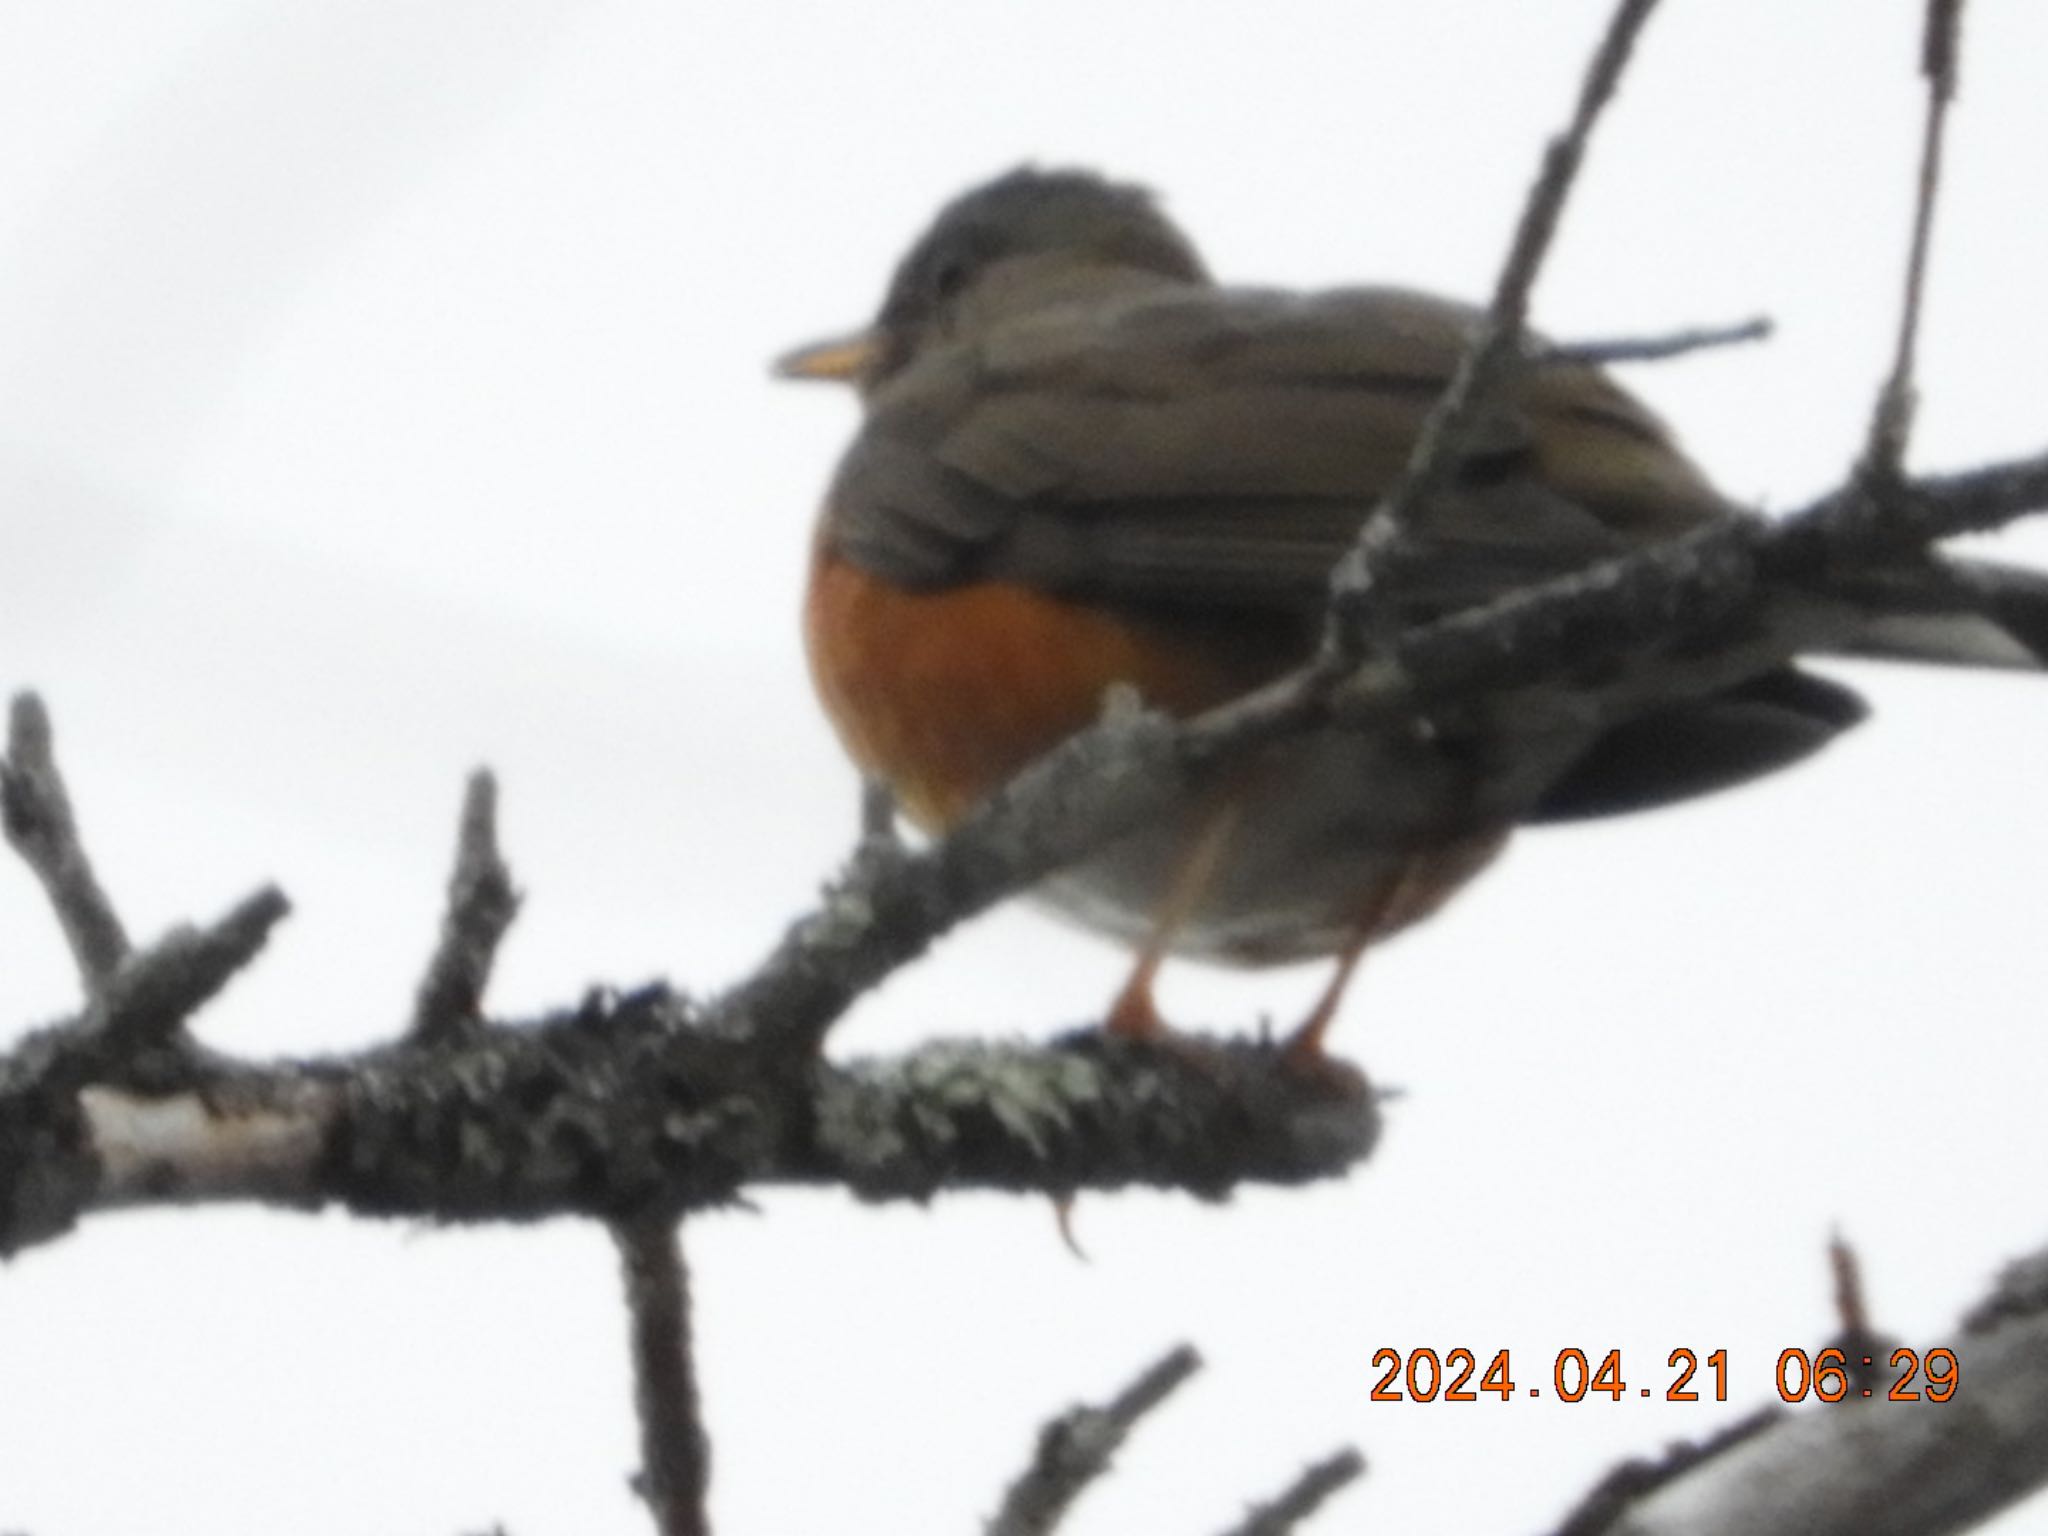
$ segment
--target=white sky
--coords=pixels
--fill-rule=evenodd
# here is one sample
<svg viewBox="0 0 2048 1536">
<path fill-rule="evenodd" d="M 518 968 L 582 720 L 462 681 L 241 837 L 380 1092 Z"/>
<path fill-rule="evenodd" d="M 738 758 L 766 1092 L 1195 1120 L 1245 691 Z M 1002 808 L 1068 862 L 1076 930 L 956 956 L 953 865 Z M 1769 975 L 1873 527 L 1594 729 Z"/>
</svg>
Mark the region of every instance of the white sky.
<svg viewBox="0 0 2048 1536">
<path fill-rule="evenodd" d="M 850 398 L 770 384 L 771 355 L 868 315 L 891 262 L 944 196 L 1028 156 L 1157 184 L 1226 279 L 1303 285 L 1400 280 L 1472 297 L 1488 285 L 1543 134 L 1559 122 L 1607 0 L 784 5 L 43 3 L 0 14 L 0 683 L 43 689 L 101 870 L 142 937 L 279 878 L 299 907 L 258 968 L 203 1018 L 209 1041 L 253 1053 L 342 1048 L 381 1038 L 401 1017 L 434 930 L 462 773 L 485 760 L 503 775 L 507 847 L 528 894 L 493 1000 L 513 1014 L 654 974 L 710 989 L 751 965 L 846 847 L 854 791 L 803 678 L 794 620 L 810 511 L 855 417 Z M 1776 1354 L 1832 1330 L 1822 1246 L 1835 1223 L 1860 1247 L 1882 1325 L 1939 1344 L 2003 1259 L 2043 1241 L 2034 1192 L 2044 1155 L 2048 683 L 1860 669 L 1880 718 L 1807 769 L 1678 814 L 1531 838 L 1444 916 L 1367 965 L 1338 1043 L 1404 1092 L 1378 1156 L 1342 1187 L 1247 1194 L 1225 1209 L 1160 1195 L 1085 1199 L 1077 1264 L 1038 1201 L 956 1197 L 923 1212 L 786 1192 L 691 1231 L 721 1532 L 974 1532 L 1046 1414 L 1190 1338 L 1211 1362 L 1074 1518 L 1073 1533 L 1214 1531 L 1310 1457 L 1355 1441 L 1373 1471 L 1315 1530 L 1541 1530 L 1613 1460 L 1706 1432 L 1767 1397 Z M 106 1218 L 0 1272 L 0 1529 L 54 1532 L 639 1532 L 622 1329 L 608 1243 L 587 1225 L 468 1232 L 245 1211 Z M 1633 374 L 1728 490 L 1782 508 L 1832 484 L 1854 453 L 1889 340 L 1917 121 L 1918 0 L 1671 0 L 1603 133 L 1537 306 L 1553 333 L 1601 336 L 1773 313 L 1772 344 Z M 1934 274 L 1916 463 L 1942 467 L 2043 448 L 2047 8 L 1977 0 Z M 834 1049 L 885 1051 L 940 1032 L 1043 1034 L 1099 1012 L 1125 964 L 1116 950 L 1018 910 L 978 922 L 857 1011 Z M 1371 1404 L 1376 1348 L 1513 1348 L 1519 1378 L 1542 1381 L 1557 1350 L 1623 1348 L 1632 1381 L 1662 1381 L 1671 1348 L 1731 1351 L 1730 1404 Z M 68 1010 L 71 968 L 30 879 L 0 873 L 0 1027 Z M 1321 977 L 1183 969 L 1164 989 L 1172 1016 L 1234 1028 L 1299 1011 Z M 1998 1529 L 2048 1532 L 2048 1510 L 2020 1510 Z M 2042 530 L 2000 548 L 2048 566 Z"/>
</svg>

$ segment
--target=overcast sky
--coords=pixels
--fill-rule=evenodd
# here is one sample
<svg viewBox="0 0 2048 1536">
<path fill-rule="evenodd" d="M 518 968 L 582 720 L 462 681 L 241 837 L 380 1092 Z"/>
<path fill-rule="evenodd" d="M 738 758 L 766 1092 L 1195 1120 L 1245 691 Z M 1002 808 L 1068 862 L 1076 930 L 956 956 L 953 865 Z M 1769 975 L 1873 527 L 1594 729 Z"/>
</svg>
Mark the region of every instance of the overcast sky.
<svg viewBox="0 0 2048 1536">
<path fill-rule="evenodd" d="M 431 6 L 47 0 L 0 13 L 0 687 L 42 689 L 101 870 L 138 935 L 210 914 L 272 877 L 298 906 L 258 967 L 203 1017 L 209 1042 L 258 1054 L 356 1047 L 392 1031 L 432 939 L 463 773 L 486 761 L 502 775 L 506 845 L 528 897 L 493 996 L 512 1015 L 657 974 L 702 990 L 740 975 L 809 899 L 853 831 L 854 786 L 803 676 L 795 619 L 811 510 L 856 417 L 850 397 L 769 382 L 775 353 L 868 316 L 892 261 L 945 196 L 1028 158 L 1151 182 L 1227 280 L 1296 285 L 1399 281 L 1472 298 L 1487 288 L 1544 134 L 1561 122 L 1606 0 L 669 5 L 446 0 Z M 1799 772 L 1673 814 L 1528 838 L 1444 915 L 1367 963 L 1336 1038 L 1400 1098 L 1377 1156 L 1341 1187 L 1246 1194 L 1225 1208 L 1158 1194 L 1082 1200 L 1075 1262 L 1041 1201 L 954 1197 L 923 1211 L 774 1191 L 690 1231 L 721 1532 L 975 1532 L 1046 1415 L 1188 1338 L 1211 1362 L 1072 1521 L 1074 1536 L 1213 1531 L 1315 1454 L 1356 1442 L 1373 1471 L 1315 1530 L 1542 1530 L 1614 1460 L 1707 1432 L 1768 1398 L 1778 1351 L 1830 1333 L 1827 1233 L 1856 1242 L 1881 1326 L 1938 1345 L 2005 1259 L 2042 1242 L 2048 682 L 1845 666 L 1878 718 Z M 640 1532 L 621 1318 L 609 1243 L 585 1224 L 474 1232 L 220 1209 L 102 1219 L 0 1271 L 0 1529 L 60 1533 Z M 1890 340 L 1917 130 L 1918 0 L 1670 0 L 1606 125 L 1537 300 L 1540 324 L 1569 338 L 1774 315 L 1777 340 L 1629 375 L 1730 493 L 1781 510 L 1831 486 L 1855 453 Z M 2047 10 L 2032 0 L 1977 0 L 1928 313 L 1916 465 L 1941 468 L 2045 447 Z M 874 1053 L 947 1032 L 1039 1036 L 1100 1013 L 1127 962 L 1114 948 L 1019 908 L 977 922 L 855 1012 L 833 1049 Z M 1730 1403 L 1372 1404 L 1375 1349 L 1514 1349 L 1519 1374 L 1541 1378 L 1560 1348 L 1622 1349 L 1632 1378 L 1657 1381 L 1672 1348 L 1730 1351 Z M 0 1031 L 71 1008 L 71 967 L 31 879 L 0 870 Z M 1237 1029 L 1298 1014 L 1322 975 L 1179 968 L 1162 991 L 1171 1017 Z M 2048 567 L 2048 533 L 2029 530 L 1998 550 Z M 2048 1532 L 2048 1510 L 2019 1510 L 1997 1529 Z"/>
</svg>

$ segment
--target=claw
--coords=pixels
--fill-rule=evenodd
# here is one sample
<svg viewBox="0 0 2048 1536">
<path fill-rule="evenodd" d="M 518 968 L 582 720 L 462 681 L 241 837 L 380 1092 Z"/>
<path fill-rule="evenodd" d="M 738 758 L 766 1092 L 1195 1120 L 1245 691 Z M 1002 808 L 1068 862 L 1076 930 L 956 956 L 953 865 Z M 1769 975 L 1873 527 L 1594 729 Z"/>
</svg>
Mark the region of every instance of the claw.
<svg viewBox="0 0 2048 1536">
<path fill-rule="evenodd" d="M 1317 1003 L 1303 1023 L 1286 1041 L 1282 1048 L 1283 1059 L 1293 1067 L 1313 1067 L 1326 1059 L 1325 1040 L 1342 998 L 1369 941 L 1369 936 L 1361 936 L 1339 956 L 1336 968 Z"/>
<path fill-rule="evenodd" d="M 1059 1234 L 1063 1243 L 1074 1257 L 1084 1263 L 1090 1262 L 1089 1256 L 1079 1243 L 1074 1229 L 1073 1218 L 1077 1202 L 1075 1195 L 1069 1194 L 1053 1197 L 1053 1205 Z"/>
<path fill-rule="evenodd" d="M 1157 955 L 1149 953 L 1142 957 L 1109 1011 L 1104 1027 L 1108 1033 L 1128 1039 L 1155 1040 L 1167 1032 L 1167 1026 L 1158 1011 L 1153 998 L 1153 980 L 1160 962 Z"/>
</svg>

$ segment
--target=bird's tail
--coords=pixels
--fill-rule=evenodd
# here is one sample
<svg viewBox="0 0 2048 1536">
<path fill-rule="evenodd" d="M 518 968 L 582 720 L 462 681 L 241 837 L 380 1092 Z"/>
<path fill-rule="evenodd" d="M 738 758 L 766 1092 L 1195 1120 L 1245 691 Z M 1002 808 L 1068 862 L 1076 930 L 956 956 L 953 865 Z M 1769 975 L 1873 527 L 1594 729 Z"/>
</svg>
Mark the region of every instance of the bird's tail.
<svg viewBox="0 0 2048 1536">
<path fill-rule="evenodd" d="M 1531 823 L 1573 821 L 1656 808 L 1740 784 L 1803 759 L 1858 722 L 1866 712 L 1859 696 L 1839 683 L 1783 664 L 1723 690 L 1626 717 L 1607 730 L 1551 785 L 1523 818 Z M 1832 581 L 1827 597 L 1846 600 L 1861 622 L 1849 639 L 1828 644 L 1825 654 L 2048 672 L 2048 574 L 2000 564 L 1935 556 Z"/>
<path fill-rule="evenodd" d="M 2048 573 L 1987 561 L 1934 556 L 1903 567 L 1849 579 L 1844 589 L 1871 613 L 1870 621 L 1853 639 L 1836 648 L 1837 654 L 1961 666 L 2048 671 Z"/>
</svg>

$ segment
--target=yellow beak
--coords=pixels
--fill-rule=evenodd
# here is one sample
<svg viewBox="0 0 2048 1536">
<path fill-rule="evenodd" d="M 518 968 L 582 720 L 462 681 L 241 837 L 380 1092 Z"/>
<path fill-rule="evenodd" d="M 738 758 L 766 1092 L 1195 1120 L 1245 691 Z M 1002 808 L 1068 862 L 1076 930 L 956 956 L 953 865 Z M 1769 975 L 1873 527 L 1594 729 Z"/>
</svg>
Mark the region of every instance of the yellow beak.
<svg viewBox="0 0 2048 1536">
<path fill-rule="evenodd" d="M 879 338 L 870 330 L 803 346 L 778 358 L 772 366 L 772 373 L 779 378 L 847 383 L 857 383 L 875 361 L 881 350 Z"/>
</svg>

